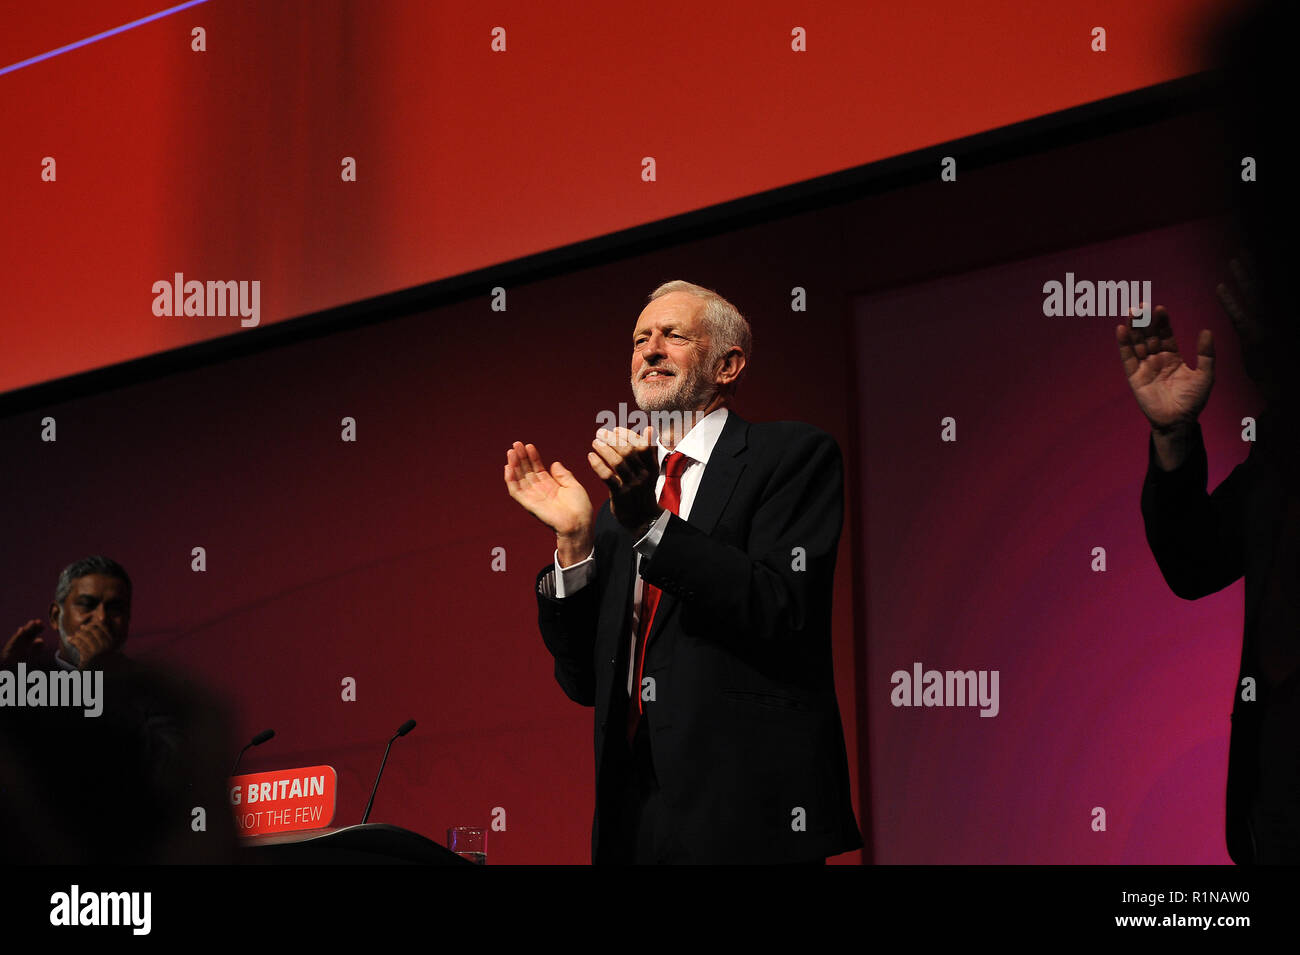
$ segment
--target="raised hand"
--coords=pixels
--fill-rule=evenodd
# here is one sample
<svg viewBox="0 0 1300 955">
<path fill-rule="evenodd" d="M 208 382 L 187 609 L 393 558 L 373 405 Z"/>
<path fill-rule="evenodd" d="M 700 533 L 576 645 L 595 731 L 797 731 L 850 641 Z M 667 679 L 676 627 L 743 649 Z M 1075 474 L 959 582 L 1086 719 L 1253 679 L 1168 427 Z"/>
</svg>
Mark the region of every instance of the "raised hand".
<svg viewBox="0 0 1300 955">
<path fill-rule="evenodd" d="M 504 477 L 508 492 L 512 498 L 555 533 L 560 543 L 561 561 L 567 566 L 565 542 L 574 544 L 574 552 L 583 551 L 576 559 L 584 559 L 591 550 L 593 510 L 588 494 L 577 478 L 557 460 L 547 470 L 535 445 L 515 442 L 507 454 Z"/>
<path fill-rule="evenodd" d="M 0 669 L 13 666 L 20 662 L 31 664 L 38 662 L 43 646 L 43 640 L 38 637 L 44 626 L 40 619 L 32 619 L 18 629 L 0 651 Z"/>
<path fill-rule="evenodd" d="M 1267 336 L 1259 321 L 1258 310 L 1258 301 L 1253 263 L 1248 253 L 1243 250 L 1239 253 L 1239 257 L 1230 261 L 1229 268 L 1236 286 L 1235 291 L 1224 282 L 1216 286 L 1216 293 L 1225 312 L 1229 317 L 1245 348 L 1263 343 Z"/>
<path fill-rule="evenodd" d="M 1248 252 L 1243 250 L 1229 264 L 1235 288 L 1223 282 L 1216 287 L 1216 292 L 1223 310 L 1229 317 L 1238 336 L 1243 364 L 1247 374 L 1271 405 L 1279 400 L 1289 379 L 1286 363 L 1290 356 L 1268 324 L 1270 316 L 1261 314 L 1254 265 Z"/>
<path fill-rule="evenodd" d="M 1140 409 L 1157 432 L 1166 433 L 1182 429 L 1194 422 L 1207 402 L 1214 380 L 1214 347 L 1210 329 L 1201 330 L 1197 342 L 1196 368 L 1187 365 L 1179 352 L 1166 309 L 1158 305 L 1154 311 L 1153 322 L 1144 335 L 1126 325 L 1117 326 L 1117 339 L 1124 370 Z"/>
</svg>

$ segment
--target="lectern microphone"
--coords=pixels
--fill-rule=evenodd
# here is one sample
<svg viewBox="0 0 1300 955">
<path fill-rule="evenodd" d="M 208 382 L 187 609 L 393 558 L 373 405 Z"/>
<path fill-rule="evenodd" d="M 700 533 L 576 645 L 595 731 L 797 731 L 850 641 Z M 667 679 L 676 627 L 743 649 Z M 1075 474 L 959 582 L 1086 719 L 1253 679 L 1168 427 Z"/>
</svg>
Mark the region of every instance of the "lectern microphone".
<svg viewBox="0 0 1300 955">
<path fill-rule="evenodd" d="M 236 773 L 240 762 L 245 751 L 250 747 L 261 745 L 275 736 L 275 731 L 272 729 L 267 729 L 254 736 L 252 740 L 241 749 L 236 759 L 230 775 L 233 777 Z"/>
<path fill-rule="evenodd" d="M 415 728 L 417 722 L 412 719 L 405 722 L 388 742 L 381 766 L 360 824 L 366 824 L 372 807 L 379 783 L 383 773 L 392 743 L 399 737 L 405 735 Z"/>
</svg>

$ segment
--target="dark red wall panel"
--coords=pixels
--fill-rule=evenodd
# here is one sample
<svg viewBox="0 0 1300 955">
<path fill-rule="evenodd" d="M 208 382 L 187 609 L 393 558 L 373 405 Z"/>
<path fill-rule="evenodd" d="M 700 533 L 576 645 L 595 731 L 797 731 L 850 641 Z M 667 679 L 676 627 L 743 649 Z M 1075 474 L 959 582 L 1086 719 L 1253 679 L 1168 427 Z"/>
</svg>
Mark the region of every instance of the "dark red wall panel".
<svg viewBox="0 0 1300 955">
<path fill-rule="evenodd" d="M 785 3 L 613 5 L 602 3 L 460 5 L 420 2 L 214 0 L 0 77 L 0 282 L 7 361 L 0 363 L 0 392 L 241 331 L 238 318 L 154 316 L 152 284 L 180 272 L 192 279 L 259 281 L 263 325 L 454 275 L 1174 79 L 1204 68 L 1197 44 L 1206 21 L 1233 4 L 1228 0 L 1039 3 L 1031 0 L 793 6 Z M 82 0 L 54 5 L 10 4 L 0 42 L 0 69 L 166 7 L 165 2 Z M 343 156 L 358 160 L 357 182 L 339 180 Z M 789 50 L 793 27 L 807 30 L 807 53 Z M 490 51 L 491 29 L 506 28 L 507 52 Z M 1091 51 L 1091 29 L 1106 28 L 1108 52 Z M 39 180 L 45 156 L 57 160 L 58 182 Z M 207 52 L 190 51 L 190 30 L 206 29 Z M 657 181 L 641 181 L 641 159 L 657 160 Z"/>
</svg>

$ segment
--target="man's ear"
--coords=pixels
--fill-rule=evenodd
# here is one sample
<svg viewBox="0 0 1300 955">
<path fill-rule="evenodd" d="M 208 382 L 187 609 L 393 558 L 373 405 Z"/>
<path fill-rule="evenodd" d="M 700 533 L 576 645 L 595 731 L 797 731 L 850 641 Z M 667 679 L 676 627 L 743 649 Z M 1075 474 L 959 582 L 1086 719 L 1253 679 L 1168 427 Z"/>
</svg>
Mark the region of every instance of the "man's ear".
<svg viewBox="0 0 1300 955">
<path fill-rule="evenodd" d="M 50 625 L 58 632 L 59 628 L 59 623 L 62 608 L 56 603 L 51 602 L 49 616 Z"/>
<path fill-rule="evenodd" d="M 721 357 L 715 378 L 715 382 L 723 386 L 735 384 L 746 366 L 746 357 L 740 347 L 734 347 Z"/>
</svg>

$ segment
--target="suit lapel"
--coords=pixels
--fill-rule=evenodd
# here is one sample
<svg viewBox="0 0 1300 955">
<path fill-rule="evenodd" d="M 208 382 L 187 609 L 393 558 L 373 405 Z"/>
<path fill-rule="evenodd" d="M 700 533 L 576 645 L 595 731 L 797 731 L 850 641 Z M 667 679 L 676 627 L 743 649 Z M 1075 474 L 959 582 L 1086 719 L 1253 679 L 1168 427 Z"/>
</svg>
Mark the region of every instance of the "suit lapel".
<svg viewBox="0 0 1300 955">
<path fill-rule="evenodd" d="M 749 423 L 729 409 L 727 418 L 706 466 L 702 480 L 691 506 L 688 523 L 707 535 L 712 532 L 741 475 L 746 467 L 742 456 L 748 445 Z M 654 640 L 676 608 L 678 600 L 673 594 L 663 592 L 656 610 L 647 644 Z"/>
<path fill-rule="evenodd" d="M 597 626 L 597 673 L 612 673 L 612 679 L 603 693 L 599 692 L 600 680 L 598 676 L 597 718 L 602 726 L 608 722 L 611 712 L 611 694 L 624 694 L 629 652 L 628 647 L 631 622 L 631 604 L 635 579 L 636 554 L 630 536 L 613 517 L 607 501 L 603 506 L 598 525 L 605 520 L 618 531 L 612 536 L 616 543 L 614 552 L 611 558 L 608 584 L 604 590 Z M 602 666 L 605 660 L 615 661 L 607 667 Z"/>
<path fill-rule="evenodd" d="M 606 600 L 603 608 L 598 633 L 617 633 L 616 641 L 610 649 L 612 658 L 627 657 L 624 649 L 630 629 L 631 601 L 634 593 L 636 556 L 631 537 L 613 517 L 607 501 L 604 507 L 609 521 L 617 530 L 617 549 L 611 568 Z"/>
</svg>

